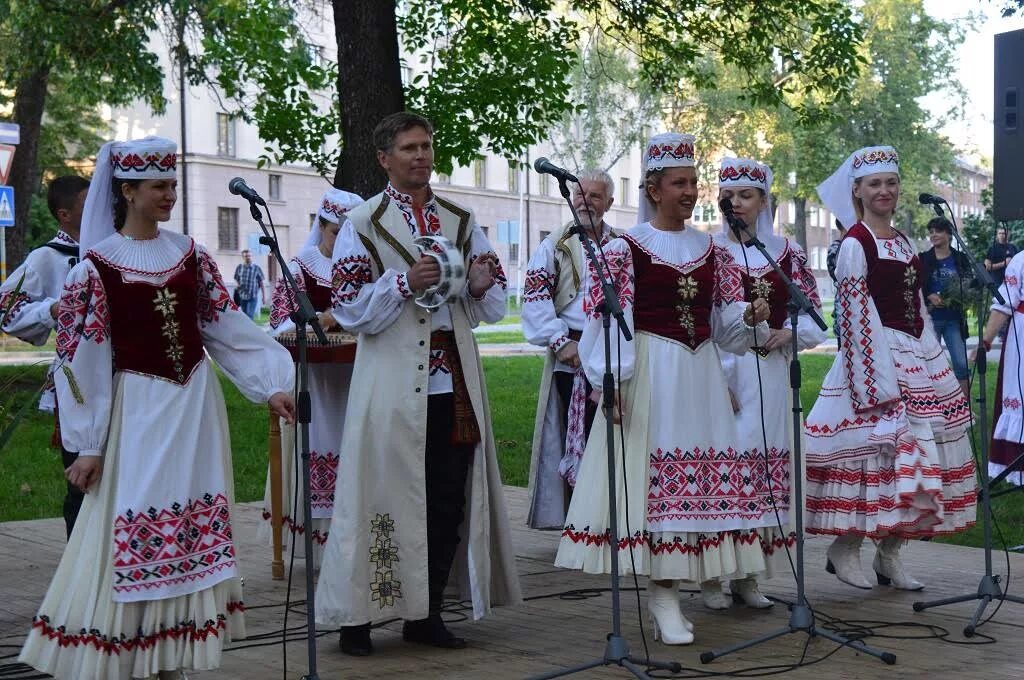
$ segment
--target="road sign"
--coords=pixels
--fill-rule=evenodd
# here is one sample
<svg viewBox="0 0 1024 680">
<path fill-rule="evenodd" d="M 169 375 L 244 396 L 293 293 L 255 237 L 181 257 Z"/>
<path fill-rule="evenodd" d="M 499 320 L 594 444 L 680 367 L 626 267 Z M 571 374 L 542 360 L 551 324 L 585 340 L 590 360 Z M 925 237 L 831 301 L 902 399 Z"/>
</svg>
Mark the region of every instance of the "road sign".
<svg viewBox="0 0 1024 680">
<path fill-rule="evenodd" d="M 14 194 L 13 188 L 8 186 L 0 186 L 0 227 L 9 227 L 14 226 L 14 215 L 15 211 Z"/>
<path fill-rule="evenodd" d="M 14 145 L 0 144 L 0 185 L 6 185 L 8 180 L 9 174 L 11 168 L 16 147 Z"/>
<path fill-rule="evenodd" d="M 0 123 L 0 143 L 17 145 L 20 140 L 20 127 L 18 124 L 10 123 Z"/>
</svg>

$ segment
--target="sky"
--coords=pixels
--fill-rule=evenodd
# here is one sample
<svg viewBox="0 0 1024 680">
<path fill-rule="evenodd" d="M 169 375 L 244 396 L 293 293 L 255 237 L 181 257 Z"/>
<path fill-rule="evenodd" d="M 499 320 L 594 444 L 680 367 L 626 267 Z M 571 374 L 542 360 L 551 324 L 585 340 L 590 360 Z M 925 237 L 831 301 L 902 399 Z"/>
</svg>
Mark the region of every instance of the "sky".
<svg viewBox="0 0 1024 680">
<path fill-rule="evenodd" d="M 991 160 L 993 139 L 993 114 L 994 36 L 998 33 L 1024 28 L 1024 17 L 1001 18 L 999 10 L 1002 3 L 997 0 L 924 0 L 929 15 L 946 20 L 955 20 L 970 12 L 980 15 L 975 31 L 968 34 L 959 49 L 960 62 L 958 76 L 967 94 L 966 115 L 963 120 L 950 122 L 944 130 L 964 157 L 976 162 L 983 159 Z M 941 96 L 930 96 L 924 99 L 927 108 L 937 114 L 943 110 L 944 104 Z"/>
</svg>

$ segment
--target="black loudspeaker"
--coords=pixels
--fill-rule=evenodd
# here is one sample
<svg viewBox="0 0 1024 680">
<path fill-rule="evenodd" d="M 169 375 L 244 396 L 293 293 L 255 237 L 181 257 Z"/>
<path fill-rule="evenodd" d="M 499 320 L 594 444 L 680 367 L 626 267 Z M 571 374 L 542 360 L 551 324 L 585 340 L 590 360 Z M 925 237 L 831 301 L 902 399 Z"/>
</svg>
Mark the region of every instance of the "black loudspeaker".
<svg viewBox="0 0 1024 680">
<path fill-rule="evenodd" d="M 994 158 L 993 181 L 993 207 L 995 219 L 1005 221 L 1024 219 L 1024 124 L 1024 33 L 1024 29 L 994 35 Z"/>
</svg>

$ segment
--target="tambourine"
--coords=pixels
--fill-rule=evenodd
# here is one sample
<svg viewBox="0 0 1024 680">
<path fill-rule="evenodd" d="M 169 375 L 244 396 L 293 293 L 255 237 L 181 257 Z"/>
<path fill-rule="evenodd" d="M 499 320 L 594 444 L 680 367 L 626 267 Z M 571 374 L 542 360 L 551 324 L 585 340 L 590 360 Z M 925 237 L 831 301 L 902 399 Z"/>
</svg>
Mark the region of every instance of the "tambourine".
<svg viewBox="0 0 1024 680">
<path fill-rule="evenodd" d="M 432 311 L 454 300 L 461 295 L 466 283 L 466 268 L 462 253 L 450 240 L 442 236 L 421 236 L 413 240 L 421 255 L 434 258 L 440 266 L 440 279 L 438 283 L 425 289 L 414 301 L 418 305 Z"/>
</svg>

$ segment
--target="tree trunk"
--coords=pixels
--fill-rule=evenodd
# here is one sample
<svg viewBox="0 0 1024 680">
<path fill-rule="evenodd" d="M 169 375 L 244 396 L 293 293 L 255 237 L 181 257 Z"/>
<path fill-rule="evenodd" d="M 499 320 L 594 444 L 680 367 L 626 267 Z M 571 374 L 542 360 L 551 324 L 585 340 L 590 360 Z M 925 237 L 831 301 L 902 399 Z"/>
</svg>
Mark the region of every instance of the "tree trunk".
<svg viewBox="0 0 1024 680">
<path fill-rule="evenodd" d="M 800 197 L 793 197 L 794 211 L 794 238 L 803 250 L 807 253 L 807 199 Z"/>
<path fill-rule="evenodd" d="M 6 233 L 6 254 L 9 272 L 26 258 L 25 241 L 29 226 L 28 221 L 31 198 L 39 188 L 40 175 L 37 163 L 41 125 L 47 93 L 49 66 L 38 66 L 17 83 L 13 111 L 13 121 L 19 125 L 20 140 L 15 153 L 11 169 L 10 183 L 15 193 L 15 226 L 1 230 Z"/>
<path fill-rule="evenodd" d="M 333 0 L 333 4 L 338 55 L 338 84 L 342 146 L 341 157 L 334 181 L 335 186 L 369 197 L 383 190 L 387 180 L 383 170 L 378 163 L 372 137 L 373 128 L 386 116 L 404 109 L 403 88 L 394 2 L 375 0 Z"/>
</svg>

